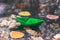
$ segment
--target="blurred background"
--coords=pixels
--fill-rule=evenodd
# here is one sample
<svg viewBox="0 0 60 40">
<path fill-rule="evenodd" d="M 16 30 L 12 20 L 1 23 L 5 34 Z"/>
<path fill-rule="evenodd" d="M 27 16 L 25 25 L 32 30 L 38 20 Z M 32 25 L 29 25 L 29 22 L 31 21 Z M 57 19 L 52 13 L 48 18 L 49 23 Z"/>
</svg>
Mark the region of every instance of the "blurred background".
<svg viewBox="0 0 60 40">
<path fill-rule="evenodd" d="M 10 14 L 14 14 L 18 15 L 19 12 L 24 11 L 29 11 L 31 14 L 30 18 L 31 17 L 38 18 L 44 20 L 46 21 L 40 26 L 40 33 L 42 34 L 41 37 L 45 40 L 52 40 L 52 36 L 59 33 L 60 35 L 60 28 L 59 30 L 60 26 L 60 0 L 0 0 L 0 17 L 7 16 L 12 15 Z M 57 28 L 53 28 L 52 29 L 52 25 L 55 27 Z M 51 17 L 51 18 L 50 19 L 50 17 Z M 57 26 L 58 26 L 59 27 L 57 27 Z M 43 30 L 42 31 L 42 29 L 43 29 Z M 50 38 L 47 38 L 48 37 Z M 28 39 L 27 38 L 27 40 L 28 40 Z"/>
</svg>

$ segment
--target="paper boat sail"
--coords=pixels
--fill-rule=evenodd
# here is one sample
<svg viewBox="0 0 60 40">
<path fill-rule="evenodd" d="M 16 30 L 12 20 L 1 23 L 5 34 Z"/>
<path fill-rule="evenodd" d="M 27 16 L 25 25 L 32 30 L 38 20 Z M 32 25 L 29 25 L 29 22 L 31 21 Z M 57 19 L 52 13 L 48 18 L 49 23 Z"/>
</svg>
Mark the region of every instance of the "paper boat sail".
<svg viewBox="0 0 60 40">
<path fill-rule="evenodd" d="M 17 22 L 22 23 L 20 24 L 24 27 L 33 27 L 33 28 L 37 26 L 37 27 L 43 23 L 45 21 L 40 19 L 35 18 L 23 17 L 16 17 Z"/>
</svg>

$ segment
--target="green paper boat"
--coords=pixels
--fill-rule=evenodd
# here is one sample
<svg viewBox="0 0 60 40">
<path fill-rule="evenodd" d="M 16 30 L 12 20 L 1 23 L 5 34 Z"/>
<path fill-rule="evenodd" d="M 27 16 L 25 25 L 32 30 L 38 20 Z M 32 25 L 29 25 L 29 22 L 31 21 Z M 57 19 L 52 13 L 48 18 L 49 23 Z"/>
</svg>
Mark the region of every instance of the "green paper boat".
<svg viewBox="0 0 60 40">
<path fill-rule="evenodd" d="M 33 28 L 37 26 L 37 27 L 43 23 L 45 21 L 40 19 L 35 18 L 23 17 L 16 17 L 17 22 L 22 23 L 20 24 L 24 27 L 33 27 Z"/>
</svg>

